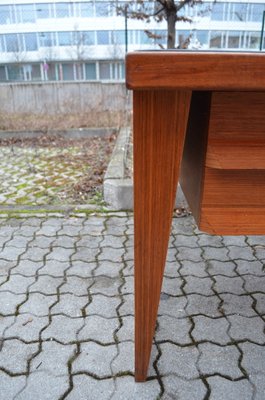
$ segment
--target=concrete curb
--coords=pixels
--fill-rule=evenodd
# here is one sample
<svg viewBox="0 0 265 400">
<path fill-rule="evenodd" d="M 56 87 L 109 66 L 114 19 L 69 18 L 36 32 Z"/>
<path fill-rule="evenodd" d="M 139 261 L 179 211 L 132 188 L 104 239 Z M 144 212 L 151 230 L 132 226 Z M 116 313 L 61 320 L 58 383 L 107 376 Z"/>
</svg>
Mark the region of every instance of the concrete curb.
<svg viewBox="0 0 265 400">
<path fill-rule="evenodd" d="M 130 137 L 130 127 L 127 128 L 122 128 L 119 133 L 114 150 L 104 178 L 103 191 L 104 189 L 104 201 L 114 210 L 133 210 L 133 183 L 131 178 L 125 177 L 126 152 Z M 180 207 L 187 208 L 188 206 L 180 185 L 178 185 L 177 196 L 175 206 Z"/>
</svg>

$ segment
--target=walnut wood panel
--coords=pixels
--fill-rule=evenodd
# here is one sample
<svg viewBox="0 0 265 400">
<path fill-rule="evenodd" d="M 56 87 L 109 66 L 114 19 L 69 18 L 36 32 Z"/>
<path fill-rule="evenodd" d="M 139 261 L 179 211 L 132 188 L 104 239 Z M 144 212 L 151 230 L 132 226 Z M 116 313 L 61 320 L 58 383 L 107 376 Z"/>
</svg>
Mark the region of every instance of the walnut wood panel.
<svg viewBox="0 0 265 400">
<path fill-rule="evenodd" d="M 208 131 L 208 125 L 210 113 L 211 97 L 211 92 L 193 92 L 191 102 L 187 130 L 181 167 L 180 180 L 180 184 L 191 209 L 197 224 L 199 220 L 204 173 Z"/>
<path fill-rule="evenodd" d="M 222 235 L 264 235 L 265 231 L 265 207 L 255 207 L 251 206 L 247 207 L 231 207 L 227 206 L 219 207 L 211 207 L 203 206 L 201 212 L 201 221 L 198 229 L 211 234 Z"/>
<path fill-rule="evenodd" d="M 226 169 L 265 169 L 265 92 L 217 92 L 212 95 L 211 115 L 209 129 L 208 145 L 206 163 L 207 167 Z"/>
<path fill-rule="evenodd" d="M 139 91 L 134 93 L 134 206 L 135 276 L 135 380 L 143 382 L 146 378 L 155 326 L 166 257 L 176 190 L 179 174 L 180 161 L 182 153 L 185 134 L 191 93 L 184 91 Z"/>
<path fill-rule="evenodd" d="M 205 168 L 204 189 L 203 191 L 202 206 L 225 206 L 265 206 L 265 170 L 225 170 Z"/>
<path fill-rule="evenodd" d="M 265 62 L 264 54 L 260 53 L 227 53 L 217 52 L 161 51 L 157 52 L 151 51 L 149 52 L 138 52 L 128 54 L 126 58 L 126 81 L 128 89 L 158 89 L 165 88 L 170 89 L 175 88 L 179 89 L 202 90 L 261 90 L 265 88 L 265 79 L 264 68 Z"/>
</svg>

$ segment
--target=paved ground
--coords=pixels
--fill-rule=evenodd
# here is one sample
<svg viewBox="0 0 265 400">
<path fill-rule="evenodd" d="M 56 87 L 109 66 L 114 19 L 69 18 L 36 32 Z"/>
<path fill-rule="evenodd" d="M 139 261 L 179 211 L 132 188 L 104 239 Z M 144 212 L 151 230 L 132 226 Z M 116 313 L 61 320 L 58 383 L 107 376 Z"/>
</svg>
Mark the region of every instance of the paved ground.
<svg viewBox="0 0 265 400">
<path fill-rule="evenodd" d="M 142 384 L 134 384 L 133 373 L 133 224 L 131 215 L 119 213 L 114 215 L 68 217 L 64 216 L 9 218 L 2 215 L 0 222 L 0 241 L 2 249 L 0 256 L 0 334 L 2 338 L 0 350 L 0 399 L 34 400 L 136 399 L 226 400 L 265 399 L 265 338 L 264 331 L 265 309 L 265 237 L 212 237 L 198 232 L 191 217 L 174 219 L 158 319 L 156 336 L 154 342 L 148 381 Z"/>
</svg>

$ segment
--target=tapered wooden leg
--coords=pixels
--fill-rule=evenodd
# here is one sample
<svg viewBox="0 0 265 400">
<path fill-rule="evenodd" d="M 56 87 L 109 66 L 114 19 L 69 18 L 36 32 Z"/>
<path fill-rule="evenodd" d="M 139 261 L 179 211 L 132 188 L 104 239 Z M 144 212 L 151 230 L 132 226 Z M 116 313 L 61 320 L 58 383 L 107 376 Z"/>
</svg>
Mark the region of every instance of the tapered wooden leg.
<svg viewBox="0 0 265 400">
<path fill-rule="evenodd" d="M 134 196 L 135 252 L 135 381 L 144 381 L 146 378 L 155 326 L 169 238 L 177 184 L 190 103 L 191 91 L 159 90 L 134 91 Z"/>
</svg>

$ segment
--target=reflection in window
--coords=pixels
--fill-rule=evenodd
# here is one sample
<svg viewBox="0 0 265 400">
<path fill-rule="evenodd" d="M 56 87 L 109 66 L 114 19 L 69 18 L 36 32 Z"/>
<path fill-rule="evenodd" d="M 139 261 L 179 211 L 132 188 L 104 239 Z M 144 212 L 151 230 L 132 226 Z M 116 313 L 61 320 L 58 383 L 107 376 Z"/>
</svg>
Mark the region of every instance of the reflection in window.
<svg viewBox="0 0 265 400">
<path fill-rule="evenodd" d="M 69 17 L 70 15 L 70 10 L 69 8 L 70 4 L 68 3 L 57 3 L 55 4 L 56 12 L 56 17 L 58 18 L 62 18 Z"/>
<path fill-rule="evenodd" d="M 50 14 L 49 12 L 49 9 L 50 5 L 46 3 L 39 3 L 41 4 L 36 4 L 36 13 L 37 19 L 46 19 L 52 16 Z"/>
<path fill-rule="evenodd" d="M 110 64 L 108 63 L 100 63 L 99 66 L 99 73 L 100 77 L 99 75 L 100 80 L 109 80 L 110 78 Z"/>
<path fill-rule="evenodd" d="M 97 31 L 97 44 L 101 45 L 105 45 L 109 44 L 109 31 Z"/>
<path fill-rule="evenodd" d="M 84 78 L 83 64 L 81 62 L 79 63 L 75 63 L 74 66 L 75 75 L 74 76 L 75 80 L 83 80 Z"/>
<path fill-rule="evenodd" d="M 96 64 L 94 63 L 86 63 L 85 66 L 86 79 L 89 80 L 96 80 Z"/>
<path fill-rule="evenodd" d="M 71 32 L 58 32 L 58 40 L 59 46 L 68 46 L 72 44 Z"/>
<path fill-rule="evenodd" d="M 37 37 L 36 33 L 26 33 L 24 34 L 25 42 L 25 47 L 27 51 L 36 51 L 38 49 L 37 42 Z"/>
<path fill-rule="evenodd" d="M 56 69 L 56 64 L 54 64 L 48 63 L 47 74 L 49 80 L 53 81 L 57 80 L 56 77 L 57 76 Z"/>
</svg>

